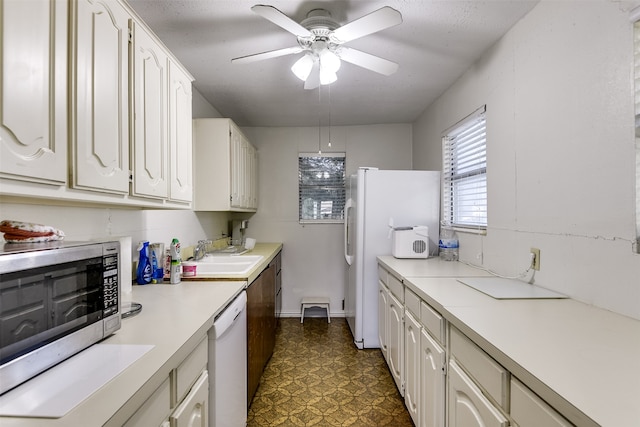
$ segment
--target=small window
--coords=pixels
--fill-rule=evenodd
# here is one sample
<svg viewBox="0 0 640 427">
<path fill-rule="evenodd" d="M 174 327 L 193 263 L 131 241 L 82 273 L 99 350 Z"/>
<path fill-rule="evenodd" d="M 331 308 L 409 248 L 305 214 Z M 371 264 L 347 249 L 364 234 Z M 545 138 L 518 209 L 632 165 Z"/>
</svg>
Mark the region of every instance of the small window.
<svg viewBox="0 0 640 427">
<path fill-rule="evenodd" d="M 486 124 L 485 115 L 486 107 L 484 106 L 446 131 L 443 136 L 443 221 L 447 222 L 457 228 L 463 228 L 485 230 L 487 226 L 487 192 L 486 167 L 487 163 L 486 148 Z"/>
<path fill-rule="evenodd" d="M 344 217 L 345 193 L 345 153 L 325 153 L 321 154 L 299 153 L 299 219 L 300 223 L 329 222 L 342 222 Z"/>
</svg>

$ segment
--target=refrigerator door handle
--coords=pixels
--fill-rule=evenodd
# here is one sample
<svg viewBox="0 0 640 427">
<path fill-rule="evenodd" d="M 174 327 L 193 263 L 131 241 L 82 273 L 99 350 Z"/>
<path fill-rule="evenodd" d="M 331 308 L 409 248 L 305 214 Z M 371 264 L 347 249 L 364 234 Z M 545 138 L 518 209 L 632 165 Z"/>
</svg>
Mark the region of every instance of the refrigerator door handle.
<svg viewBox="0 0 640 427">
<path fill-rule="evenodd" d="M 352 199 L 348 199 L 345 204 L 345 209 L 344 232 L 344 251 L 345 259 L 348 265 L 351 265 L 353 261 L 353 255 L 349 254 L 348 252 L 350 236 L 349 235 L 350 229 L 349 224 L 351 215 L 351 211 L 353 207 Z"/>
</svg>

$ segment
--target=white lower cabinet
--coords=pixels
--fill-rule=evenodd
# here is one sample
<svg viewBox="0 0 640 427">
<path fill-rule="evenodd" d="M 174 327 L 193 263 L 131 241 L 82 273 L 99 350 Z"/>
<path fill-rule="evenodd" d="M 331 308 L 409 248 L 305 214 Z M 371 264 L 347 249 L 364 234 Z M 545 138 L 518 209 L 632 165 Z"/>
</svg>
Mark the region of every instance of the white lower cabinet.
<svg viewBox="0 0 640 427">
<path fill-rule="evenodd" d="M 126 422 L 122 427 L 208 427 L 209 385 L 207 368 L 208 348 L 208 340 L 206 336 L 195 349 L 181 361 L 179 365 L 172 369 L 169 375 L 155 391 L 144 402 Z"/>
<path fill-rule="evenodd" d="M 200 376 L 183 401 L 174 411 L 171 415 L 170 420 L 171 427 L 208 427 L 208 413 L 209 389 L 208 374 L 205 370 Z"/>
<path fill-rule="evenodd" d="M 449 383 L 448 406 L 448 427 L 507 427 L 509 423 L 505 416 L 484 396 L 478 387 L 459 366 L 454 360 L 450 360 L 449 365 L 448 379 Z"/>
<path fill-rule="evenodd" d="M 420 370 L 419 421 L 415 424 L 421 427 L 439 427 L 444 426 L 445 416 L 445 393 L 446 375 L 445 371 L 446 363 L 446 356 L 445 351 L 424 328 L 421 333 L 420 348 Z"/>
<path fill-rule="evenodd" d="M 404 356 L 405 354 L 405 376 L 405 385 L 404 389 L 405 393 L 404 397 L 406 406 L 414 424 L 419 425 L 420 415 L 421 410 L 420 403 L 420 387 L 421 371 L 420 367 L 421 343 L 421 326 L 407 309 L 405 315 L 404 339 L 405 345 Z"/>
<path fill-rule="evenodd" d="M 391 292 L 389 295 L 389 303 L 387 312 L 388 352 L 388 365 L 394 380 L 402 396 L 404 396 L 404 369 L 403 365 L 404 357 L 404 306 Z"/>
<path fill-rule="evenodd" d="M 125 424 L 123 427 L 151 427 L 160 426 L 164 427 L 168 421 L 171 408 L 170 401 L 170 381 L 168 377 L 145 402 Z"/>
<path fill-rule="evenodd" d="M 514 378 L 511 378 L 511 415 L 513 419 L 519 427 L 536 427 L 540 426 L 549 427 L 569 427 L 573 425 L 558 413 L 521 382 Z"/>
<path fill-rule="evenodd" d="M 389 295 L 389 291 L 381 280 L 379 282 L 378 311 L 378 331 L 380 347 L 383 356 L 388 364 L 388 351 L 387 328 L 387 311 Z"/>
</svg>

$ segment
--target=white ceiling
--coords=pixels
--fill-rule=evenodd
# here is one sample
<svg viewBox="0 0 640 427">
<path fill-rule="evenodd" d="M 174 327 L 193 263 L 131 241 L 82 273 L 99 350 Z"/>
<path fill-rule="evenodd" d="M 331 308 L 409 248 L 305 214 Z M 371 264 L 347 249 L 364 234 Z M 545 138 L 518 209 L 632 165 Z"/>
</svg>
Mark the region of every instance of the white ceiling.
<svg viewBox="0 0 640 427">
<path fill-rule="evenodd" d="M 241 126 L 314 126 L 412 122 L 488 48 L 539 2 L 524 0 L 460 1 L 456 0 L 378 0 L 322 1 L 256 0 L 127 0 L 130 4 L 195 78 L 194 86 L 223 116 L 231 118 Z M 325 8 L 343 25 L 384 6 L 390 6 L 401 12 L 404 21 L 399 25 L 348 43 L 346 45 L 398 63 L 400 67 L 396 73 L 387 77 L 345 62 L 338 72 L 338 81 L 319 90 L 304 90 L 302 82 L 291 73 L 290 67 L 301 54 L 285 56 L 248 64 L 231 64 L 231 58 L 298 45 L 295 36 L 251 11 L 253 4 L 270 4 L 299 23 L 313 8 Z"/>
</svg>

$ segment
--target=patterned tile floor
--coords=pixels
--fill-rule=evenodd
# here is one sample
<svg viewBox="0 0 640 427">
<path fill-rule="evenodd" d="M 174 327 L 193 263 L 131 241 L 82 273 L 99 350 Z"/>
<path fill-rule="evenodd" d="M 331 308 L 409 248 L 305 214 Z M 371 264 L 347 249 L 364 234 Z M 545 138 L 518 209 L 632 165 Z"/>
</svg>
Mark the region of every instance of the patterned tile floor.
<svg viewBox="0 0 640 427">
<path fill-rule="evenodd" d="M 412 422 L 379 349 L 357 350 L 352 341 L 352 337 L 345 319 L 334 317 L 329 325 L 325 318 L 305 318 L 303 325 L 297 318 L 282 318 L 280 322 L 274 354 L 267 365 L 256 394 L 249 409 L 247 427 L 281 426 L 286 427 L 308 426 L 327 427 L 333 426 L 374 427 L 382 426 L 413 427 Z"/>
</svg>

